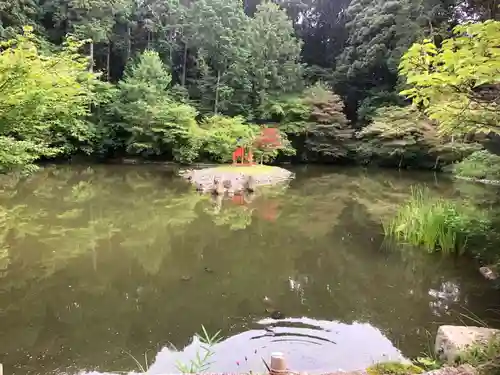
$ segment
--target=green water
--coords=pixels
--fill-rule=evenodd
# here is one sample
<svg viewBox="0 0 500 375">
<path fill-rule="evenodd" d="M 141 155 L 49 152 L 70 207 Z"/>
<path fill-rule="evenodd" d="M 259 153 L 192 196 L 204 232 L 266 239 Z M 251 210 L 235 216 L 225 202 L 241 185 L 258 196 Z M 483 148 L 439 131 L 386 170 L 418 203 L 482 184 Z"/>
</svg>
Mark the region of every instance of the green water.
<svg viewBox="0 0 500 375">
<path fill-rule="evenodd" d="M 189 361 L 198 346 L 193 337 L 203 324 L 212 334 L 220 329 L 225 339 L 215 347 L 213 371 L 263 371 L 262 358 L 277 350 L 285 353 L 293 370 L 323 371 L 357 369 L 378 360 L 415 356 L 426 350 L 439 324 L 472 324 L 463 316 L 475 314 L 493 326 L 498 326 L 496 309 L 500 293 L 479 274 L 473 261 L 428 255 L 420 251 L 389 251 L 382 246 L 381 220 L 390 215 L 409 195 L 411 185 L 427 185 L 435 195 L 482 201 L 496 194 L 494 188 L 439 179 L 432 174 L 314 168 L 296 169 L 297 177 L 289 188 L 263 192 L 249 203 L 227 200 L 220 202 L 194 192 L 185 182 L 175 177 L 175 171 L 159 165 L 123 166 L 61 166 L 44 169 L 26 181 L 4 176 L 0 195 L 0 360 L 7 374 L 37 374 L 139 371 L 131 356 L 148 365 L 150 373 L 176 373 L 176 361 Z M 269 317 L 274 310 L 281 313 L 277 321 Z"/>
</svg>

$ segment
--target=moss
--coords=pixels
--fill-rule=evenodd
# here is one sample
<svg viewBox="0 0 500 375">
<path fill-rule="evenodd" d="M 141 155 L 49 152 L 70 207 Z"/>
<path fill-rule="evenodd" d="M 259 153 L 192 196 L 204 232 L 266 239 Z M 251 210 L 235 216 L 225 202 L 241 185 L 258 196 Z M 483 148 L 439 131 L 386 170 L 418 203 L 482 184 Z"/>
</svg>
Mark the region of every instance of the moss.
<svg viewBox="0 0 500 375">
<path fill-rule="evenodd" d="M 425 371 L 423 369 L 413 364 L 407 364 L 399 362 L 381 362 L 371 366 L 366 369 L 367 373 L 371 375 L 403 375 L 420 374 Z"/>
</svg>

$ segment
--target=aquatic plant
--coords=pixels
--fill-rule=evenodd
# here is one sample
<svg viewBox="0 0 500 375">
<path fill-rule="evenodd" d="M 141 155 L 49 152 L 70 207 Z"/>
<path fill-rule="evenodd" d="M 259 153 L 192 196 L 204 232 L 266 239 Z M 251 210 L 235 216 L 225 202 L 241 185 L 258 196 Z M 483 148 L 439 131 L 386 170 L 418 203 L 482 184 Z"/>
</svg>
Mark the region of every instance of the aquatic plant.
<svg viewBox="0 0 500 375">
<path fill-rule="evenodd" d="M 213 346 L 219 342 L 222 338 L 220 335 L 220 331 L 216 332 L 213 336 L 209 335 L 207 331 L 202 324 L 202 334 L 196 334 L 201 343 L 201 347 L 196 354 L 195 359 L 191 360 L 186 364 L 178 362 L 176 365 L 177 369 L 182 373 L 187 373 L 191 374 L 205 372 L 207 371 L 212 363 L 209 359 L 214 355 Z"/>
<path fill-rule="evenodd" d="M 473 153 L 469 156 L 453 167 L 453 173 L 456 177 L 460 177 L 476 179 L 500 180 L 500 156 L 492 154 L 484 149 Z"/>
<path fill-rule="evenodd" d="M 367 368 L 366 370 L 369 375 L 403 375 L 420 374 L 424 372 L 424 370 L 418 366 L 410 363 L 392 362 L 380 362 L 382 363 L 377 363 Z"/>
<path fill-rule="evenodd" d="M 476 236 L 486 232 L 489 227 L 489 222 L 486 216 L 473 207 L 457 203 L 451 200 L 432 197 L 427 189 L 412 188 L 410 199 L 400 208 L 396 216 L 391 220 L 383 224 L 385 235 L 398 241 L 425 248 L 429 252 L 441 251 L 447 253 L 463 253 L 471 236 Z"/>
</svg>

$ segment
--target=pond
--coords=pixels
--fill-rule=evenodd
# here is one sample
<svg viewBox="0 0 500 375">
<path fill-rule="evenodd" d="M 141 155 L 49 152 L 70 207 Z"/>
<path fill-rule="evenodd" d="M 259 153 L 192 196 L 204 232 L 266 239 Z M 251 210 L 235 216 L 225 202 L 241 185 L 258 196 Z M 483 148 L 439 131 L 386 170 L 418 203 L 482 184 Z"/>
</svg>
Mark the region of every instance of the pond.
<svg viewBox="0 0 500 375">
<path fill-rule="evenodd" d="M 211 197 L 201 195 L 176 176 L 175 169 L 159 165 L 48 166 L 25 181 L 4 175 L 0 191 L 0 360 L 7 374 L 72 374 L 90 372 L 139 372 L 141 366 L 153 374 L 177 372 L 177 361 L 188 363 L 200 345 L 194 336 L 204 326 L 211 335 L 220 330 L 223 340 L 215 346 L 210 371 L 264 371 L 263 359 L 268 359 L 271 352 L 283 351 L 292 370 L 316 372 L 358 369 L 376 361 L 418 356 L 430 349 L 438 324 L 474 324 L 469 318 L 476 317 L 493 326 L 499 326 L 495 310 L 500 292 L 482 277 L 471 260 L 432 255 L 409 249 L 389 249 L 384 245 L 381 224 L 410 194 L 411 185 L 426 185 L 436 195 L 484 201 L 497 193 L 494 188 L 453 181 L 431 174 L 405 173 L 374 170 L 308 167 L 294 168 L 297 176 L 288 188 L 266 190 L 247 203 L 237 198 L 216 203 Z"/>
</svg>

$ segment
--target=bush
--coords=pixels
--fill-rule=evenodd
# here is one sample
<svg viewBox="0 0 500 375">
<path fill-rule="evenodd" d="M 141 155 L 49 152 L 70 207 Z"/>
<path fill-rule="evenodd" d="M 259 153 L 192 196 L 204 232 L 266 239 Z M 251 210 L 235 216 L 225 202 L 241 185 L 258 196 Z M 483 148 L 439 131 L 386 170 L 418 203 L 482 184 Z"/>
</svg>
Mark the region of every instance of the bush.
<svg viewBox="0 0 500 375">
<path fill-rule="evenodd" d="M 175 161 L 188 163 L 197 159 L 202 139 L 202 133 L 196 122 L 197 111 L 194 107 L 174 100 L 169 94 L 168 89 L 171 82 L 171 76 L 163 64 L 157 52 L 147 51 L 140 55 L 136 62 L 128 66 L 124 77 L 119 83 L 116 98 L 110 106 L 110 111 L 117 120 L 122 132 L 128 135 L 125 142 L 126 148 L 129 153 L 148 157 L 158 155 L 171 155 Z"/>
<path fill-rule="evenodd" d="M 445 165 L 450 164 L 477 150 L 479 146 L 475 143 L 453 142 L 446 142 L 438 135 L 436 126 L 425 116 L 411 106 L 401 107 L 393 106 L 377 108 L 370 124 L 357 133 L 357 137 L 360 141 L 357 149 L 358 157 L 365 160 L 365 163 L 370 162 L 386 166 L 396 166 L 400 168 L 413 166 L 439 170 Z"/>
<path fill-rule="evenodd" d="M 0 42 L 0 137 L 0 170 L 5 171 L 20 170 L 27 173 L 37 168 L 32 164 L 41 158 L 69 155 L 78 151 L 89 152 L 96 133 L 94 128 L 88 120 L 90 115 L 90 106 L 97 101 L 94 91 L 97 86 L 103 86 L 99 82 L 96 74 L 88 72 L 88 60 L 78 53 L 83 44 L 70 38 L 66 40 L 62 49 L 52 54 L 45 54 L 39 50 L 37 40 L 30 27 L 26 27 L 23 34 L 5 42 Z"/>
<path fill-rule="evenodd" d="M 254 138 L 258 133 L 258 126 L 244 123 L 243 117 L 235 117 L 233 118 L 219 115 L 215 115 L 205 119 L 201 124 L 201 127 L 204 132 L 202 150 L 208 154 L 211 159 L 220 162 L 226 162 L 232 160 L 232 153 L 238 145 L 247 145 L 251 144 Z"/>
<path fill-rule="evenodd" d="M 395 217 L 389 222 L 384 225 L 385 235 L 414 246 L 421 246 L 429 252 L 441 251 L 447 253 L 463 253 L 470 239 L 487 235 L 491 226 L 490 220 L 481 212 L 475 208 L 461 205 L 449 200 L 431 197 L 428 191 L 420 189 L 412 189 L 412 196 L 401 208 Z"/>
<path fill-rule="evenodd" d="M 500 156 L 495 155 L 485 150 L 475 152 L 454 166 L 453 170 L 454 176 L 477 179 L 500 180 Z"/>
</svg>

